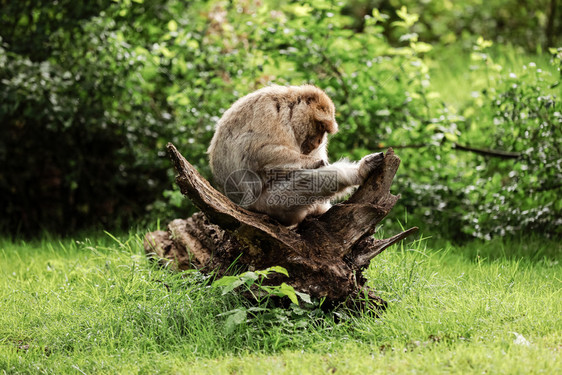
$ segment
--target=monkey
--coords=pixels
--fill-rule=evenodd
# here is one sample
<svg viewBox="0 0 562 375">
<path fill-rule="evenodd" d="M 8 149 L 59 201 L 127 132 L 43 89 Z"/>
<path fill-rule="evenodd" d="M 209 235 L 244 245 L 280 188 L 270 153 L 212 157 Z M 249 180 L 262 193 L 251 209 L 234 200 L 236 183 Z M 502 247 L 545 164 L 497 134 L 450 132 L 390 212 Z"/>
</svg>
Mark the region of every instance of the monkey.
<svg viewBox="0 0 562 375">
<path fill-rule="evenodd" d="M 338 132 L 338 125 L 335 118 L 335 105 L 323 90 L 312 85 L 296 86 L 270 86 L 260 89 L 237 100 L 222 116 L 218 122 L 208 150 L 210 165 L 215 185 L 223 192 L 237 190 L 245 199 L 238 204 L 250 210 L 267 214 L 284 225 L 290 226 L 300 223 L 307 215 L 321 215 L 331 207 L 331 200 L 349 192 L 349 189 L 364 182 L 381 160 L 382 154 L 371 154 L 354 163 L 344 159 L 329 165 L 327 151 L 328 135 Z"/>
</svg>

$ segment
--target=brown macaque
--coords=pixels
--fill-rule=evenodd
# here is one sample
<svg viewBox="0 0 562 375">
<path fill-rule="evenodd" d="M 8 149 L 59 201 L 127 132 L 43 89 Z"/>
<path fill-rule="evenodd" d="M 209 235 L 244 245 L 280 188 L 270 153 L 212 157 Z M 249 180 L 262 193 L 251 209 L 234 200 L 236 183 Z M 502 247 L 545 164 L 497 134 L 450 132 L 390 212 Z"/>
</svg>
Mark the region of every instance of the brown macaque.
<svg viewBox="0 0 562 375">
<path fill-rule="evenodd" d="M 348 192 L 348 188 L 362 183 L 376 166 L 382 154 L 370 154 L 357 163 L 343 160 L 329 165 L 327 154 L 327 134 L 337 133 L 338 127 L 335 118 L 335 108 L 330 98 L 320 89 L 311 85 L 297 86 L 274 86 L 263 88 L 238 100 L 227 110 L 219 121 L 208 151 L 215 184 L 232 200 L 250 210 L 267 214 L 286 226 L 300 223 L 308 215 L 320 215 L 331 207 L 330 200 Z"/>
</svg>

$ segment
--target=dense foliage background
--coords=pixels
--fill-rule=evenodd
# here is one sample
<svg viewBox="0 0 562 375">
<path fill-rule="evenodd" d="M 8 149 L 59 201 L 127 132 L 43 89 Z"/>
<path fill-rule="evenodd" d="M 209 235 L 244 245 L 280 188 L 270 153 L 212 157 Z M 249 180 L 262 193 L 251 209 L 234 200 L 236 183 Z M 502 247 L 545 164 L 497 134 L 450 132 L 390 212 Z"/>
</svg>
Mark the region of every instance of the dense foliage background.
<svg viewBox="0 0 562 375">
<path fill-rule="evenodd" d="M 268 84 L 317 84 L 334 99 L 341 131 L 330 140 L 331 159 L 347 156 L 355 159 L 392 145 L 404 161 L 393 188 L 403 194 L 394 217 L 424 225 L 428 234 L 444 234 L 453 238 L 488 237 L 531 230 L 555 236 L 562 234 L 562 106 L 560 102 L 562 54 L 562 3 L 556 0 L 524 1 L 507 0 L 425 1 L 363 0 L 341 1 L 250 1 L 108 0 L 82 1 L 0 0 L 0 189 L 1 227 L 6 231 L 31 234 L 43 229 L 64 232 L 95 225 L 111 227 L 187 215 L 193 209 L 177 190 L 163 146 L 171 140 L 205 176 L 211 177 L 205 152 L 219 116 L 239 97 Z"/>
</svg>

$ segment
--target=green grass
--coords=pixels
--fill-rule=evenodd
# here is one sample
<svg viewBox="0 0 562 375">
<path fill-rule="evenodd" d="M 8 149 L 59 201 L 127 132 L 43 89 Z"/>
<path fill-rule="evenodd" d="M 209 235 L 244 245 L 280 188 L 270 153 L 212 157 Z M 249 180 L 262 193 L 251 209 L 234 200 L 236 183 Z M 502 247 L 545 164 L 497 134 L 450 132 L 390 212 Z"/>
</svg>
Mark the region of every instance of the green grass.
<svg viewBox="0 0 562 375">
<path fill-rule="evenodd" d="M 77 241 L 48 239 L 31 242 L 0 240 L 0 373 L 108 373 L 260 374 L 267 373 L 307 374 L 340 373 L 429 373 L 554 374 L 562 372 L 562 269 L 559 263 L 561 247 L 558 242 L 539 238 L 528 240 L 501 240 L 457 246 L 419 241 L 392 247 L 373 261 L 368 273 L 370 283 L 391 305 L 380 318 L 368 313 L 353 317 L 340 308 L 333 314 L 323 314 L 317 310 L 294 309 L 295 313 L 286 315 L 277 310 L 270 310 L 238 326 L 229 334 L 225 328 L 226 312 L 242 306 L 243 301 L 234 295 L 222 296 L 196 273 L 176 274 L 155 268 L 145 260 L 137 234 L 116 241 L 108 236 Z"/>
</svg>

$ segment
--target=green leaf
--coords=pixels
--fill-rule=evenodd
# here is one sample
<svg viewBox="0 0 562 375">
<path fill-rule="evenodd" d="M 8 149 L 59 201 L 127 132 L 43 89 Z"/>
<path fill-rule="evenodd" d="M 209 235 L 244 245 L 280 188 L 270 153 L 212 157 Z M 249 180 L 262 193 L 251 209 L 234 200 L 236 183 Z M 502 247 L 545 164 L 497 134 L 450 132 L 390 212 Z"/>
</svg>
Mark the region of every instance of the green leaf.
<svg viewBox="0 0 562 375">
<path fill-rule="evenodd" d="M 289 276 L 288 272 L 284 267 L 278 266 L 274 266 L 270 267 L 266 270 L 282 274 L 288 277 Z"/>
<path fill-rule="evenodd" d="M 254 281 L 258 279 L 260 275 L 256 272 L 249 271 L 243 273 L 239 276 L 241 280 L 242 280 L 245 282 L 250 281 Z"/>
<path fill-rule="evenodd" d="M 429 44 L 422 42 L 412 42 L 411 41 L 410 46 L 416 53 L 423 53 L 431 51 L 433 47 Z"/>
<path fill-rule="evenodd" d="M 479 36 L 476 42 L 477 46 L 483 49 L 490 47 L 493 45 L 493 42 L 489 40 L 485 40 L 482 36 Z"/>
<path fill-rule="evenodd" d="M 288 277 L 288 273 L 286 269 L 280 266 L 273 266 L 263 270 L 254 271 L 256 272 L 254 273 L 265 278 L 267 278 L 267 276 L 273 272 L 279 273 L 284 275 Z"/>
<path fill-rule="evenodd" d="M 225 325 L 226 333 L 229 334 L 233 332 L 236 327 L 237 326 L 245 322 L 247 318 L 247 310 L 243 309 L 236 309 L 227 319 L 225 323 Z"/>
<path fill-rule="evenodd" d="M 387 14 L 381 13 L 380 12 L 376 7 L 372 12 L 372 16 L 376 22 L 385 22 L 389 17 Z"/>
<path fill-rule="evenodd" d="M 225 295 L 233 290 L 238 287 L 244 284 L 246 280 L 242 280 L 239 276 L 225 276 L 220 279 L 213 282 L 212 286 L 215 287 L 221 287 L 222 289 L 222 295 Z"/>
<path fill-rule="evenodd" d="M 287 296 L 291 301 L 293 303 L 297 305 L 299 304 L 298 301 L 296 293 L 293 287 L 285 283 L 282 283 L 279 288 L 279 294 L 283 296 Z"/>
<path fill-rule="evenodd" d="M 168 23 L 168 30 L 171 32 L 173 32 L 177 31 L 178 27 L 178 25 L 176 21 L 174 20 L 170 20 Z"/>
<path fill-rule="evenodd" d="M 295 294 L 299 297 L 305 302 L 311 304 L 312 304 L 312 302 L 310 297 L 311 296 L 305 293 L 295 291 Z"/>
<path fill-rule="evenodd" d="M 420 15 L 416 14 L 408 14 L 406 6 L 402 6 L 401 9 L 397 10 L 396 13 L 404 22 L 402 26 L 406 28 L 407 28 L 411 27 L 414 23 L 418 21 Z"/>
<path fill-rule="evenodd" d="M 452 133 L 446 132 L 448 133 L 444 133 L 445 138 L 450 141 L 453 142 L 457 142 L 458 140 L 458 136 Z"/>
</svg>

